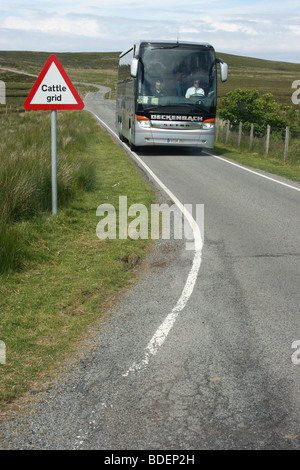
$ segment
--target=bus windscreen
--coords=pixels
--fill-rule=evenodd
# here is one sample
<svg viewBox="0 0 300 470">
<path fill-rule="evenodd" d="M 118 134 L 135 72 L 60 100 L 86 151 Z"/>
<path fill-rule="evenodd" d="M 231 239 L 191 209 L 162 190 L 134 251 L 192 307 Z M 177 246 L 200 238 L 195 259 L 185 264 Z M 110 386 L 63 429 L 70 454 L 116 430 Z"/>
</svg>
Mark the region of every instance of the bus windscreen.
<svg viewBox="0 0 300 470">
<path fill-rule="evenodd" d="M 181 45 L 168 47 L 156 45 L 142 45 L 140 52 L 140 60 L 137 81 L 137 111 L 158 111 L 162 108 L 169 112 L 180 112 L 185 109 L 205 115 L 215 113 L 216 103 L 216 61 L 214 49 L 210 48 L 188 47 Z"/>
</svg>

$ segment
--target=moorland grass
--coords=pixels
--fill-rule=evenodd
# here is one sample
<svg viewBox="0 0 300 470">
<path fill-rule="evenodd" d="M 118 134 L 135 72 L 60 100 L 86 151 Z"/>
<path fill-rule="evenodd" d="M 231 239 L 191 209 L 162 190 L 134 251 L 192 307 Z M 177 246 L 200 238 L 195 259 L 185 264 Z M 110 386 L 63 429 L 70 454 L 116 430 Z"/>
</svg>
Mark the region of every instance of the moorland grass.
<svg viewBox="0 0 300 470">
<path fill-rule="evenodd" d="M 50 117 L 50 113 L 26 113 L 18 115 L 5 115 L 1 116 L 0 167 L 0 217 L 2 221 L 14 222 L 19 220 L 38 215 L 40 211 L 46 211 L 51 209 L 51 158 Z M 80 190 L 92 190 L 96 184 L 95 171 L 95 162 L 85 156 L 83 151 L 89 141 L 91 132 L 86 123 L 85 115 L 78 116 L 74 114 L 60 113 L 57 129 L 58 136 L 57 151 L 59 156 L 58 173 L 58 196 L 61 205 L 65 205 Z"/>
</svg>

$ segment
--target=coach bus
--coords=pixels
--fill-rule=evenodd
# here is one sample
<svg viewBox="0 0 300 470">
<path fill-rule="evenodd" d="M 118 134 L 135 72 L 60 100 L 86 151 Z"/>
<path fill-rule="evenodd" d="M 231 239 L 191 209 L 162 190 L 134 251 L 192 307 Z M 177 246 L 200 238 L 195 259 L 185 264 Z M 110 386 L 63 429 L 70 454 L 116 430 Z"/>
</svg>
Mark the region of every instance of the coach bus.
<svg viewBox="0 0 300 470">
<path fill-rule="evenodd" d="M 130 148 L 159 145 L 176 146 L 189 146 L 203 148 L 213 148 L 214 144 L 217 92 L 217 66 L 219 62 L 221 79 L 222 83 L 227 80 L 228 65 L 216 57 L 215 50 L 211 45 L 204 43 L 172 42 L 162 41 L 140 41 L 121 54 L 119 59 L 116 110 L 116 119 L 117 131 L 121 140 L 128 140 Z"/>
</svg>

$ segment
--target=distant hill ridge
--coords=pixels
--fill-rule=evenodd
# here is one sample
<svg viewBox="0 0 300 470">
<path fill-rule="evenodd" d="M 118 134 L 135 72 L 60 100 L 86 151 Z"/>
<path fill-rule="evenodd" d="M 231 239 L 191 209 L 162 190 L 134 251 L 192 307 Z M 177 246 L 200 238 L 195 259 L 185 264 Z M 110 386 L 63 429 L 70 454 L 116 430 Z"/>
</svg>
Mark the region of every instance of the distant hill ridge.
<svg viewBox="0 0 300 470">
<path fill-rule="evenodd" d="M 291 98 L 292 92 L 291 84 L 295 80 L 300 80 L 300 64 L 261 59 L 230 54 L 221 52 L 217 52 L 217 56 L 222 58 L 229 66 L 229 76 L 227 82 L 219 85 L 218 90 L 218 97 L 220 98 L 230 91 L 236 88 L 256 88 L 262 93 L 272 93 L 279 104 L 287 106 L 292 106 Z M 67 52 L 65 53 L 55 53 L 64 67 L 69 71 L 72 80 L 81 80 L 86 82 L 103 84 L 109 80 L 112 87 L 116 83 L 118 62 L 120 52 L 107 52 L 73 53 Z M 52 52 L 14 51 L 0 51 L 0 66 L 5 67 L 9 67 L 35 74 L 39 73 L 47 59 Z"/>
</svg>

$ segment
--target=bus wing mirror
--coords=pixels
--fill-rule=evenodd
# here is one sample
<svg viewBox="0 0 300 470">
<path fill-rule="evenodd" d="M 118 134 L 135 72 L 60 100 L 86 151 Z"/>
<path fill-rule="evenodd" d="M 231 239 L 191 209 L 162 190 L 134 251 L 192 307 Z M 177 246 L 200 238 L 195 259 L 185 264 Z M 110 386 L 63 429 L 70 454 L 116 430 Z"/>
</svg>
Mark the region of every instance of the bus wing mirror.
<svg viewBox="0 0 300 470">
<path fill-rule="evenodd" d="M 227 81 L 228 75 L 228 64 L 223 62 L 224 63 L 220 63 L 220 67 L 221 81 L 223 82 Z"/>
<path fill-rule="evenodd" d="M 217 59 L 217 61 L 220 65 L 220 71 L 221 81 L 224 82 L 227 80 L 228 76 L 228 64 L 222 61 L 224 60 L 220 59 Z"/>
<path fill-rule="evenodd" d="M 133 58 L 131 63 L 130 72 L 130 73 L 132 77 L 136 77 L 137 75 L 139 61 L 137 60 L 139 59 Z"/>
</svg>

